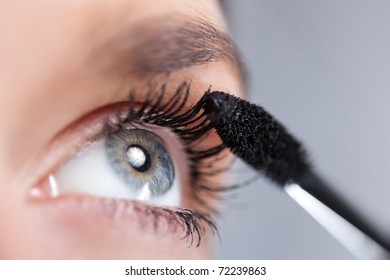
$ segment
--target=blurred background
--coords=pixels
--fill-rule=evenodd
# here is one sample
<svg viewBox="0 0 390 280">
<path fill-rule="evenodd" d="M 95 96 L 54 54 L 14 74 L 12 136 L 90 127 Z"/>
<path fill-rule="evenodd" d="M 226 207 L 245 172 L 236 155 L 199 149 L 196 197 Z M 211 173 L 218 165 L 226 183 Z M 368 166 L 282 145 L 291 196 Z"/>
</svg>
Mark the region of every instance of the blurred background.
<svg viewBox="0 0 390 280">
<path fill-rule="evenodd" d="M 325 1 L 299 0 L 294 1 L 282 0 L 224 0 L 226 12 L 232 34 L 246 61 L 250 74 L 250 100 L 263 106 L 305 144 L 317 171 L 333 185 L 336 192 L 353 206 L 385 236 L 390 236 L 390 189 L 388 181 L 388 171 L 390 164 L 390 132 L 388 128 L 390 96 L 390 1 L 329 0 Z M 220 229 L 222 243 L 217 245 L 217 257 L 223 259 L 354 259 L 352 255 L 289 197 L 264 178 L 231 195 L 221 220 Z M 235 168 L 236 180 L 244 180 L 252 171 L 240 164 Z"/>
</svg>

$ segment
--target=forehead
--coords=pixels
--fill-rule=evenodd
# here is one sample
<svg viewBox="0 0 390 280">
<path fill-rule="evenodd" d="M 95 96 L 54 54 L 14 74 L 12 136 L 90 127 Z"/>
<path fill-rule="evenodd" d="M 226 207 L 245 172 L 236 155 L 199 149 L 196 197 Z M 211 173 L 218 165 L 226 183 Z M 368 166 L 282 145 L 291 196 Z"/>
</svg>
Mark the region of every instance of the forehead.
<svg viewBox="0 0 390 280">
<path fill-rule="evenodd" d="M 41 1 L 10 1 L 0 4 L 0 34 L 2 41 L 0 55 L 5 57 L 23 47 L 23 53 L 19 53 L 24 58 L 32 54 L 39 59 L 41 55 L 49 56 L 56 52 L 60 52 L 77 44 L 83 43 L 82 47 L 86 48 L 90 45 L 98 42 L 138 22 L 165 16 L 170 17 L 176 15 L 181 15 L 188 18 L 204 15 L 223 29 L 224 24 L 218 8 L 213 1 L 176 1 L 168 0 L 152 1 L 148 0 L 140 1 L 135 0 L 121 1 L 97 1 L 93 0 L 79 1 L 55 1 L 43 0 Z M 48 48 L 52 51 L 47 53 Z"/>
<path fill-rule="evenodd" d="M 37 70 L 43 75 L 52 76 L 58 71 L 64 74 L 70 68 L 78 69 L 82 66 L 95 67 L 101 65 L 108 65 L 115 55 L 117 60 L 127 59 L 126 63 L 143 63 L 142 67 L 148 71 L 152 70 L 144 66 L 153 60 L 145 55 L 140 62 L 141 56 L 137 54 L 130 56 L 129 46 L 136 47 L 136 43 L 147 33 L 157 36 L 166 27 L 172 30 L 172 26 L 181 27 L 183 31 L 188 26 L 184 20 L 172 20 L 176 18 L 186 19 L 188 23 L 195 19 L 200 19 L 222 31 L 226 29 L 220 10 L 215 1 L 186 1 L 166 0 L 154 1 L 150 0 L 106 1 L 89 1 L 10 1 L 0 7 L 0 19 L 1 23 L 0 36 L 2 43 L 0 47 L 0 56 L 2 63 L 0 70 L 5 73 L 4 79 L 8 81 L 23 80 L 23 84 L 31 88 L 37 80 Z M 144 46 L 154 46 L 150 51 L 165 49 L 174 41 L 168 36 L 160 36 L 160 41 L 154 40 L 149 36 L 149 42 L 138 45 L 138 50 L 142 51 Z M 191 32 L 191 28 L 187 28 L 187 35 L 193 35 L 193 40 L 199 42 L 209 34 Z M 103 45 L 107 50 L 105 54 L 111 54 L 111 58 L 107 55 L 102 56 L 99 52 L 90 61 L 85 61 L 89 54 L 95 54 L 96 50 L 101 50 Z M 202 30 L 197 26 L 191 26 L 193 30 Z M 11 92 L 15 91 L 10 88 L 1 92 Z M 124 53 L 128 56 L 124 58 L 118 55 Z M 19 86 L 10 82 L 8 86 Z M 176 57 L 172 57 L 171 61 L 177 61 Z M 207 46 L 199 46 L 206 50 Z M 149 32 L 154 29 L 154 34 Z"/>
<path fill-rule="evenodd" d="M 114 70 L 121 70 L 127 76 L 143 71 L 148 73 L 170 71 L 185 67 L 215 61 L 223 57 L 230 58 L 233 66 L 243 73 L 239 57 L 231 41 L 225 36 L 214 30 L 225 31 L 225 25 L 218 6 L 215 1 L 204 0 L 192 1 L 160 0 L 94 1 L 46 1 L 12 1 L 2 4 L 0 11 L 0 36 L 2 43 L 0 47 L 0 73 L 5 82 L 0 84 L 0 91 L 4 97 L 16 94 L 20 96 L 33 92 L 37 98 L 45 91 L 40 88 L 44 83 L 47 87 L 45 92 L 54 90 L 51 85 L 60 85 L 73 86 L 68 84 L 71 76 L 75 83 L 84 83 L 104 67 L 109 70 L 98 74 L 105 76 L 114 74 Z"/>
<path fill-rule="evenodd" d="M 101 36 L 106 36 L 114 30 L 144 20 L 152 19 L 158 17 L 168 17 L 176 15 L 181 15 L 188 18 L 195 17 L 205 17 L 224 30 L 224 22 L 218 6 L 215 1 L 205 0 L 190 1 L 186 0 L 177 1 L 173 0 L 117 0 L 107 1 L 95 0 L 73 1 L 53 1 L 49 0 L 31 1 L 17 1 L 8 1 L 0 3 L 0 19 L 1 23 L 0 34 L 14 40 L 19 35 L 23 35 L 26 40 L 36 38 L 41 39 L 45 37 L 49 37 L 56 38 L 59 32 L 68 31 L 68 33 L 62 33 L 61 36 L 83 35 L 83 38 L 92 39 L 97 39 Z M 12 33 L 16 36 L 6 36 Z"/>
<path fill-rule="evenodd" d="M 194 25 L 192 29 L 184 21 L 191 22 L 195 19 L 211 25 L 220 31 L 225 31 L 225 25 L 216 1 L 204 0 L 191 1 L 187 0 L 151 0 L 105 1 L 101 0 L 69 1 L 20 1 L 16 0 L 0 3 L 0 76 L 2 80 L 0 84 L 0 125 L 4 132 L 0 138 L 0 154 L 7 155 L 7 167 L 24 163 L 27 154 L 33 155 L 38 151 L 63 127 L 100 106 L 123 100 L 121 84 L 117 79 L 112 77 L 112 70 L 122 63 L 124 72 L 140 58 L 137 64 L 147 68 L 160 59 L 161 65 L 171 67 L 175 65 L 165 62 L 182 60 L 179 66 L 190 66 L 185 59 L 189 57 L 183 51 L 179 57 L 171 57 L 179 53 L 172 48 L 170 37 L 158 36 L 167 24 L 175 27 L 170 35 L 175 35 L 179 44 L 177 50 L 181 49 L 180 44 L 183 33 L 195 36 L 194 40 L 187 40 L 187 52 L 195 49 L 196 43 L 208 36 L 207 32 L 199 37 L 199 28 Z M 227 78 L 226 67 L 212 62 L 213 66 L 198 68 L 188 76 L 193 82 L 193 89 L 198 84 L 199 94 L 213 84 L 215 90 L 235 90 L 236 78 Z M 147 54 L 142 46 L 142 40 L 149 40 L 149 45 L 154 44 Z M 139 30 L 141 26 L 148 29 L 148 36 Z M 217 38 L 221 33 L 214 33 L 212 38 Z M 229 47 L 219 51 L 229 53 Z M 138 48 L 139 56 L 132 51 Z M 206 44 L 200 48 L 209 50 Z M 25 135 L 29 135 L 29 141 L 25 141 Z M 197 61 L 189 58 L 190 64 Z M 211 55 L 218 54 L 211 49 Z M 121 52 L 126 56 L 117 56 Z M 168 45 L 171 52 L 167 54 Z M 218 71 L 226 76 L 218 75 Z M 222 84 L 224 88 L 216 88 Z M 227 47 L 231 42 L 225 42 Z M 190 32 L 196 28 L 197 32 Z M 130 52 L 134 56 L 127 56 Z M 195 84 L 197 78 L 200 82 Z"/>
</svg>

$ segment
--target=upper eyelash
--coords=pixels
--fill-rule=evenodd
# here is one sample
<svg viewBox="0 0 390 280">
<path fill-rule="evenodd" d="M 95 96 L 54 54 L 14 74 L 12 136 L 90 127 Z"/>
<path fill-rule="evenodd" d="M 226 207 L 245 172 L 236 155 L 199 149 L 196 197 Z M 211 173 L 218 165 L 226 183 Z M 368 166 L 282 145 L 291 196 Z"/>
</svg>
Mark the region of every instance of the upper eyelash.
<svg viewBox="0 0 390 280">
<path fill-rule="evenodd" d="M 167 84 L 163 84 L 157 91 L 155 87 L 150 87 L 141 106 L 139 102 L 135 102 L 135 91 L 129 93 L 129 104 L 127 113 L 123 116 L 117 118 L 118 123 L 107 122 L 105 134 L 109 133 L 121 128 L 125 128 L 134 123 L 141 124 L 151 124 L 171 129 L 176 134 L 183 144 L 189 162 L 191 185 L 190 191 L 192 196 L 201 208 L 208 212 L 216 214 L 218 213 L 217 209 L 208 203 L 204 196 L 220 199 L 220 191 L 228 190 L 230 187 L 222 187 L 215 183 L 211 182 L 210 177 L 219 174 L 227 168 L 222 168 L 213 170 L 207 160 L 211 158 L 215 159 L 213 163 L 223 160 L 223 156 L 217 156 L 226 148 L 222 143 L 213 147 L 205 149 L 197 148 L 202 141 L 206 138 L 213 128 L 202 109 L 206 95 L 203 95 L 200 100 L 186 110 L 183 109 L 188 101 L 190 93 L 190 82 L 183 82 L 176 90 L 174 95 L 170 98 L 166 99 Z M 177 220 L 182 224 L 185 234 L 184 238 L 191 238 L 190 247 L 194 241 L 194 233 L 197 237 L 197 246 L 200 246 L 201 236 L 204 229 L 201 225 L 201 221 L 205 222 L 213 232 L 218 234 L 218 230 L 216 224 L 210 216 L 202 211 L 197 211 L 186 209 L 171 212 L 177 215 Z M 169 212 L 169 209 L 161 208 Z M 209 88 L 206 94 L 210 92 Z"/>
</svg>

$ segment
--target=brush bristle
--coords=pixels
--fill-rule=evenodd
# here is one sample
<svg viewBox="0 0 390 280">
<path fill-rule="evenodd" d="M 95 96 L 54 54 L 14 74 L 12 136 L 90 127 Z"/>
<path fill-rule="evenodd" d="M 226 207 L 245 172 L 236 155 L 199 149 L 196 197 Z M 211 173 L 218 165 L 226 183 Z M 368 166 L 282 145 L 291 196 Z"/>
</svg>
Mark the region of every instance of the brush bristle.
<svg viewBox="0 0 390 280">
<path fill-rule="evenodd" d="M 306 154 L 302 146 L 293 136 L 288 133 L 286 129 L 261 107 L 250 103 L 244 100 L 222 92 L 212 92 L 206 94 L 205 102 L 203 107 L 205 112 L 225 145 L 237 156 L 256 169 L 264 172 L 265 175 L 280 185 L 283 185 L 291 181 L 299 181 L 309 170 L 309 165 L 306 158 Z"/>
</svg>

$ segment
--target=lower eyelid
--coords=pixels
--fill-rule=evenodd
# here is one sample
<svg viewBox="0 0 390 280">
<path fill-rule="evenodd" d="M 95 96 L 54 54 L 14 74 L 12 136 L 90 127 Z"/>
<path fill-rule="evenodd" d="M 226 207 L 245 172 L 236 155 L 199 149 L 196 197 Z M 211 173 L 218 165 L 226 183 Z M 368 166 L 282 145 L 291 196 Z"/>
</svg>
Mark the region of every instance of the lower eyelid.
<svg viewBox="0 0 390 280">
<path fill-rule="evenodd" d="M 31 206 L 35 205 L 48 216 L 55 221 L 53 224 L 57 224 L 72 225 L 76 226 L 76 230 L 80 230 L 86 223 L 93 227 L 97 227 L 102 228 L 102 232 L 114 231 L 123 233 L 122 239 L 130 238 L 128 234 L 137 236 L 150 235 L 150 238 L 154 239 L 160 236 L 169 237 L 172 242 L 180 242 L 186 244 L 187 247 L 195 247 L 199 246 L 204 231 L 210 226 L 213 233 L 217 230 L 213 222 L 206 216 L 204 217 L 199 214 L 186 209 L 176 208 L 163 208 L 136 201 L 115 199 L 82 195 L 78 196 L 72 195 L 66 195 L 52 199 L 47 199 L 43 201 L 32 201 Z"/>
</svg>

